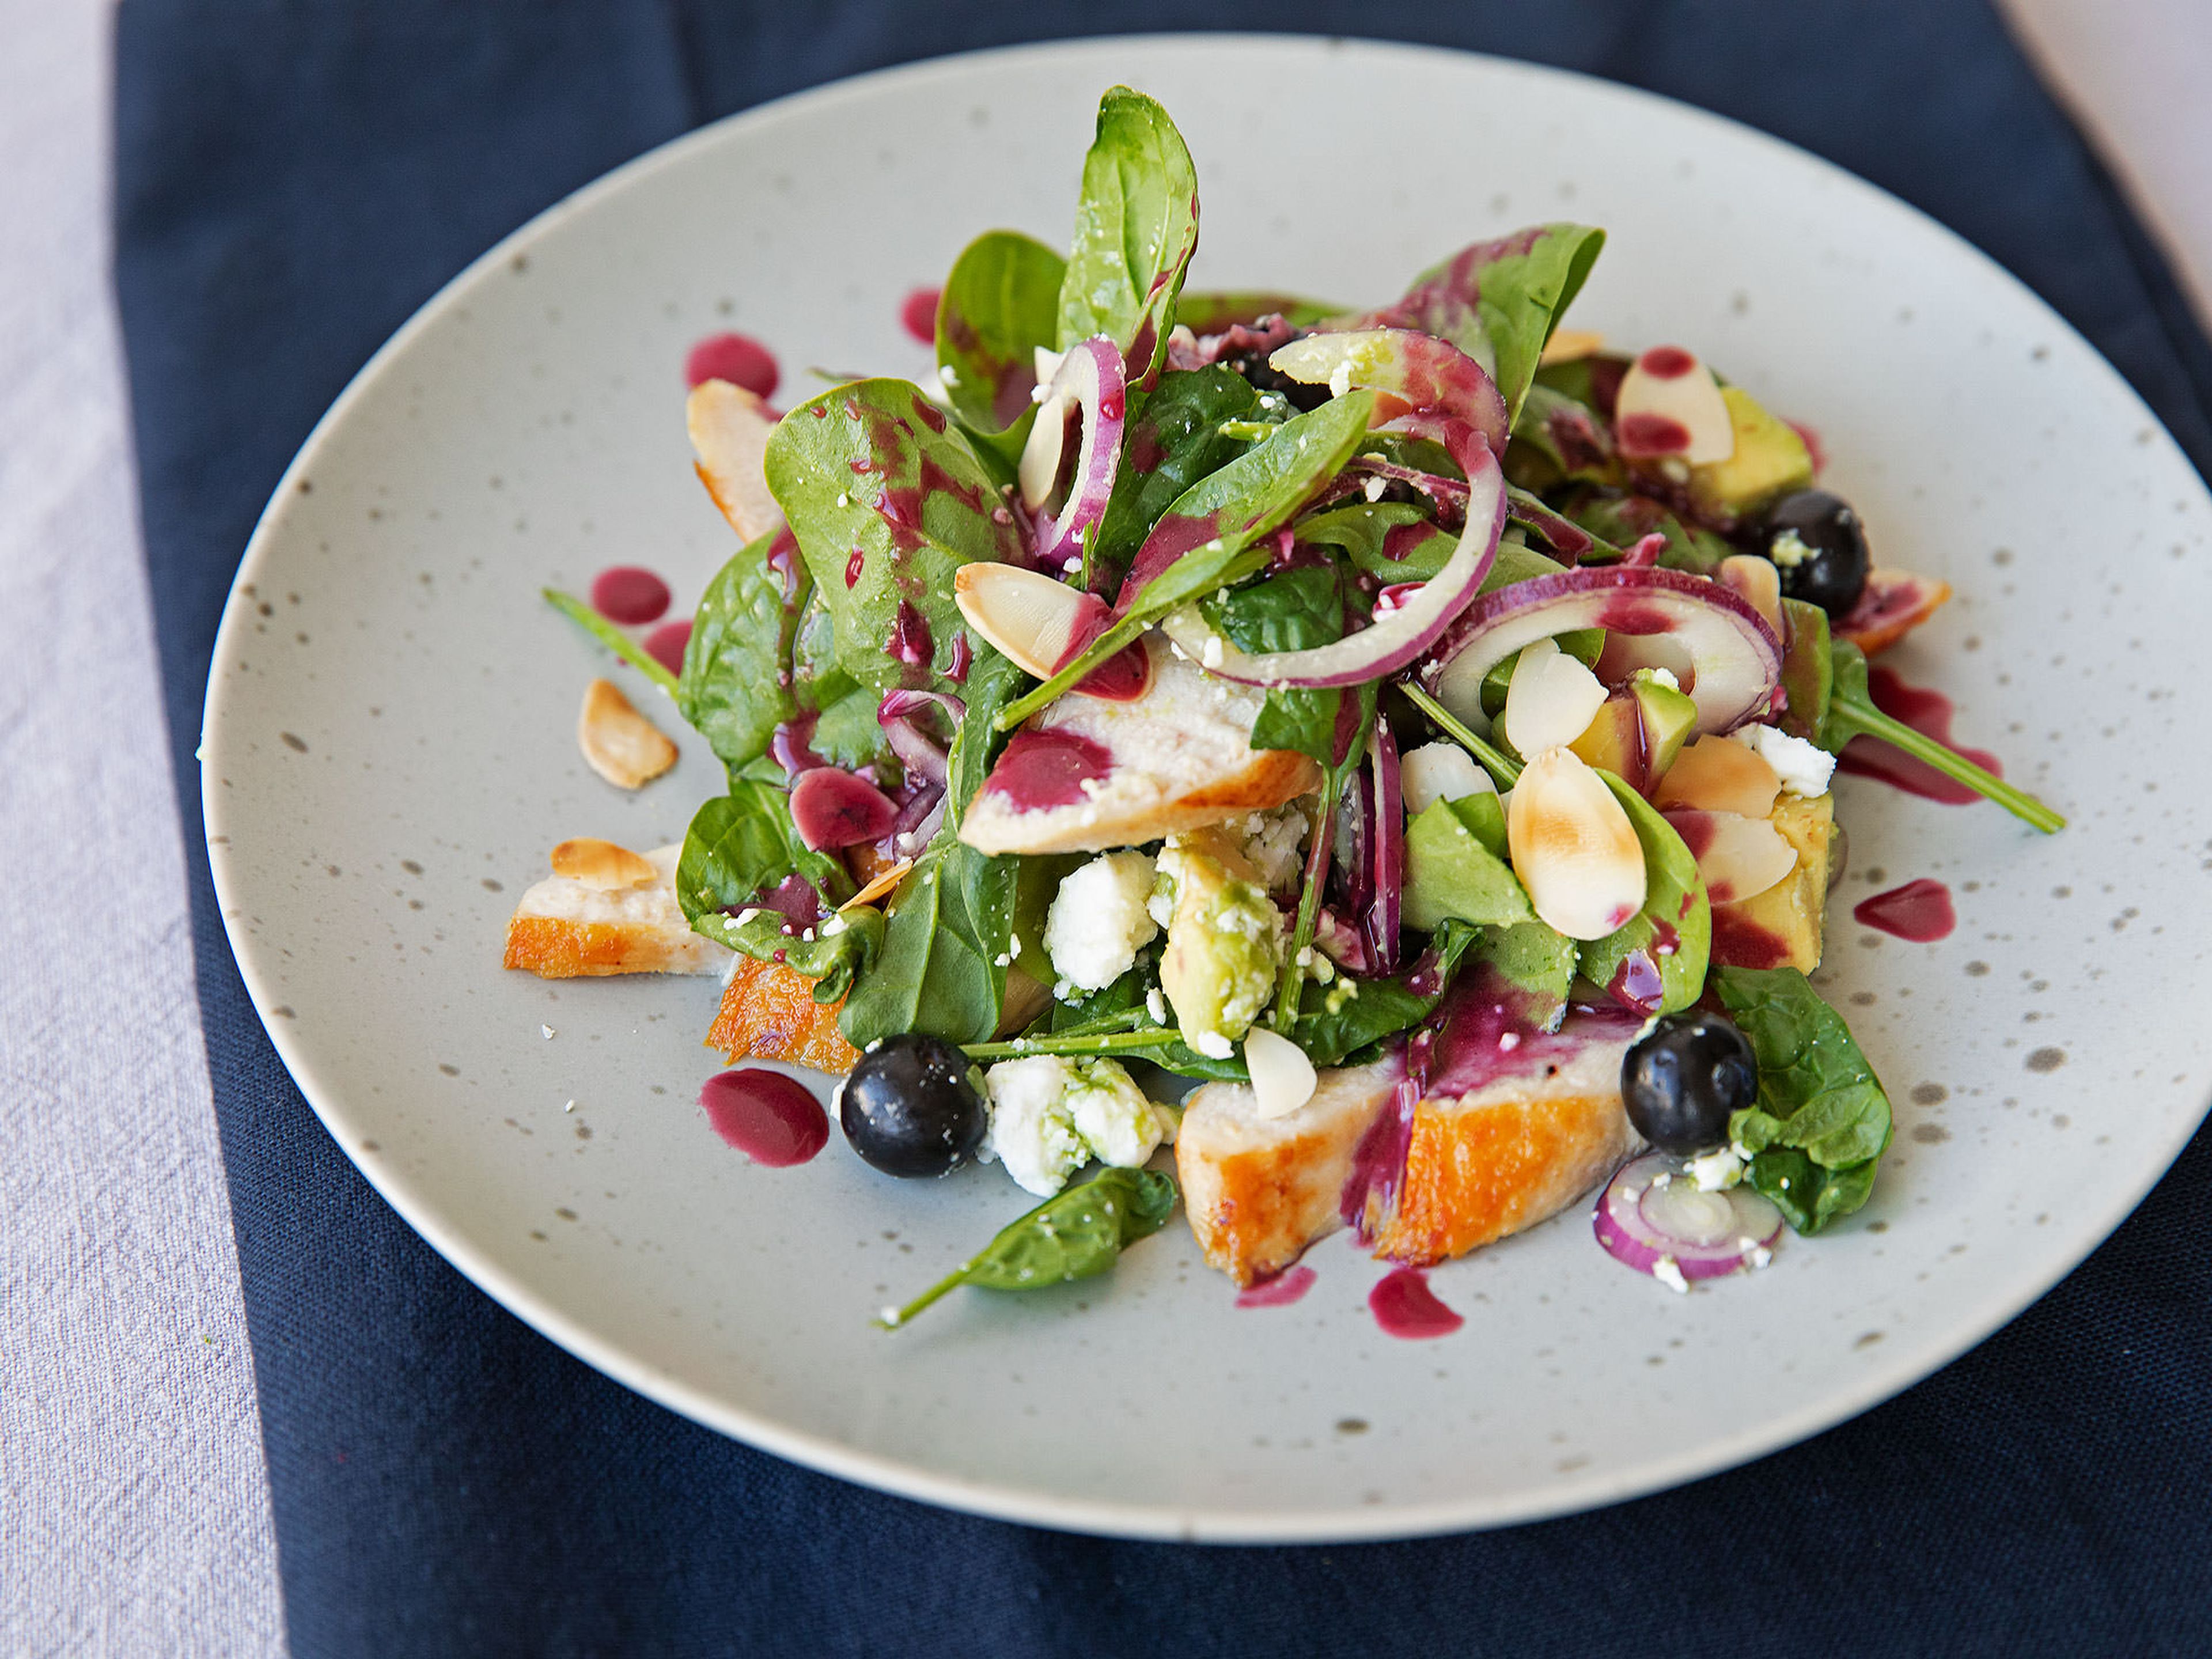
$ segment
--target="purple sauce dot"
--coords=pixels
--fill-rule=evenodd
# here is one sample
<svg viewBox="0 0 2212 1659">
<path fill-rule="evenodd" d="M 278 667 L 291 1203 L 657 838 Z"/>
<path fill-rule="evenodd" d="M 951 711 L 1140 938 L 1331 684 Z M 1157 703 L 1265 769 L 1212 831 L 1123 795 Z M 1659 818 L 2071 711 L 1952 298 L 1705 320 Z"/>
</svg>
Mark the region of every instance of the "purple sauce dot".
<svg viewBox="0 0 2212 1659">
<path fill-rule="evenodd" d="M 910 337 L 924 345 L 934 344 L 936 320 L 941 290 L 934 288 L 918 288 L 909 292 L 902 303 L 901 313 L 902 324 Z"/>
<path fill-rule="evenodd" d="M 689 618 L 666 623 L 653 629 L 644 641 L 644 650 L 673 675 L 681 676 L 685 652 L 694 626 Z"/>
<path fill-rule="evenodd" d="M 735 333 L 722 333 L 702 339 L 691 348 L 685 362 L 686 386 L 695 387 L 709 380 L 723 380 L 765 398 L 772 395 L 781 380 L 777 361 L 766 347 L 750 337 Z"/>
<path fill-rule="evenodd" d="M 593 607 L 610 620 L 627 627 L 655 622 L 666 612 L 672 599 L 669 587 L 656 574 L 640 567 L 619 566 L 603 570 L 593 580 L 590 595 Z"/>
</svg>

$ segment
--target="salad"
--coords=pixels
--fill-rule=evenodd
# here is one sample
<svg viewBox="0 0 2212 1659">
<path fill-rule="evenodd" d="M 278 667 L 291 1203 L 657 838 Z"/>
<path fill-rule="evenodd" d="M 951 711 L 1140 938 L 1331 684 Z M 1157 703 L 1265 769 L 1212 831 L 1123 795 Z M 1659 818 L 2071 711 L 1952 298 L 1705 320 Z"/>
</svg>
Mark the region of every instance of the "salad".
<svg viewBox="0 0 2212 1659">
<path fill-rule="evenodd" d="M 1851 506 L 1819 487 L 1817 441 L 1678 344 L 1623 355 L 1561 322 L 1605 242 L 1601 229 L 1553 222 L 1460 250 L 1381 307 L 1184 287 L 1200 223 L 1193 160 L 1160 105 L 1121 86 L 1103 99 L 1066 255 L 1012 230 L 978 236 L 918 315 L 937 352 L 933 381 L 843 380 L 781 412 L 744 349 L 696 362 L 688 416 L 702 478 L 743 540 L 684 625 L 639 641 L 668 592 L 644 572 L 609 572 L 586 600 L 548 595 L 669 696 L 726 771 L 678 848 L 565 842 L 510 927 L 507 964 L 547 974 L 719 970 L 727 982 L 711 1047 L 844 1073 L 833 1107 L 852 1152 L 888 1176 L 923 1177 L 991 1162 L 1042 1202 L 885 1324 L 899 1325 L 958 1284 L 1018 1290 L 1092 1275 L 1182 1209 L 1209 1260 L 1262 1304 L 1297 1294 L 1307 1246 L 1344 1226 L 1396 1268 L 1372 1298 L 1387 1327 L 1421 1335 L 1455 1324 L 1419 1270 L 1535 1224 L 1601 1186 L 1593 1224 L 1604 1249 L 1674 1287 L 1765 1263 L 1785 1227 L 1814 1236 L 1865 1203 L 1892 1133 L 1889 1100 L 1841 1018 L 1810 985 L 1845 846 L 1829 786 L 1839 763 L 1945 799 L 1989 798 L 2046 833 L 2063 820 L 1946 740 L 1928 700 L 1869 660 L 1944 602 L 1945 585 L 1878 566 Z M 820 1105 L 781 1073 L 741 1067 L 707 1085 L 709 1117 L 764 1163 L 800 1163 L 830 1139 Z M 675 763 L 675 746 L 611 682 L 598 680 L 579 724 L 585 755 L 611 783 L 637 788 Z M 1861 905 L 1862 921 L 1923 939 L 1948 927 L 1948 896 L 1924 881 Z"/>
</svg>

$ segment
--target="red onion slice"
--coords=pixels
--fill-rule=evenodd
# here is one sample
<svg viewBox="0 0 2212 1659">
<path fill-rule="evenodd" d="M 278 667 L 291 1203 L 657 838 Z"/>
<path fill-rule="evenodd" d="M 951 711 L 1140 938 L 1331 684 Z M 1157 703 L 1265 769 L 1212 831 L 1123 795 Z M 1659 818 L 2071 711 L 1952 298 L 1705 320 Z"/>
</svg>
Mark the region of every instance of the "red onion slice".
<svg viewBox="0 0 2212 1659">
<path fill-rule="evenodd" d="M 1687 1281 L 1715 1278 L 1765 1264 L 1784 1223 L 1777 1207 L 1744 1184 L 1720 1190 L 1701 1192 L 1679 1160 L 1660 1152 L 1649 1152 L 1626 1164 L 1607 1186 L 1595 1207 L 1594 1226 L 1598 1241 L 1616 1261 L 1686 1291 Z"/>
<path fill-rule="evenodd" d="M 1407 329 L 1379 328 L 1306 335 L 1273 351 L 1267 362 L 1275 370 L 1306 384 L 1327 384 L 1338 392 L 1357 386 L 1380 392 L 1376 419 L 1395 425 L 1409 414 L 1424 412 L 1467 423 L 1495 454 L 1503 454 L 1510 429 L 1505 404 L 1493 380 L 1475 360 L 1441 338 Z M 1465 470 L 1465 458 L 1455 449 L 1453 457 Z M 1434 435 L 1421 427 L 1407 427 L 1422 435 Z"/>
<path fill-rule="evenodd" d="M 1406 592 L 1392 610 L 1378 611 L 1372 624 L 1332 644 L 1300 651 L 1248 654 L 1213 631 L 1195 606 L 1182 607 L 1163 620 L 1162 628 L 1183 652 L 1217 676 L 1245 684 L 1268 686 L 1337 687 L 1366 683 L 1399 672 L 1427 653 L 1476 597 L 1492 564 L 1507 514 L 1504 479 L 1494 458 L 1479 443 L 1470 447 L 1468 519 L 1454 553 L 1431 580 Z"/>
<path fill-rule="evenodd" d="M 1578 568 L 1516 583 L 1479 598 L 1459 614 L 1421 672 L 1424 684 L 1456 715 L 1471 722 L 1480 718 L 1480 686 L 1489 670 L 1529 643 L 1572 629 L 1597 628 L 1617 638 L 1643 641 L 1659 636 L 1686 652 L 1692 672 L 1681 687 L 1698 705 L 1700 733 L 1723 733 L 1766 711 L 1778 686 L 1783 653 L 1781 643 L 1754 607 L 1728 588 L 1701 577 L 1667 568 L 1618 566 Z"/>
<path fill-rule="evenodd" d="M 793 822 L 803 842 L 815 850 L 830 850 L 880 839 L 892 830 L 901 814 L 897 804 L 868 781 L 834 767 L 822 766 L 802 772 L 791 787 L 790 804 Z"/>
<path fill-rule="evenodd" d="M 1388 973 L 1397 968 L 1400 953 L 1401 894 L 1405 873 L 1404 817 L 1399 754 L 1387 721 L 1376 720 L 1370 740 L 1374 822 L 1367 843 L 1371 863 L 1371 899 L 1362 920 L 1362 932 L 1378 971 Z"/>
<path fill-rule="evenodd" d="M 1080 557 L 1083 537 L 1105 515 L 1121 452 L 1127 397 L 1126 366 L 1113 341 L 1102 335 L 1075 344 L 1063 356 L 1045 390 L 1045 397 L 1024 455 L 1021 471 L 1024 499 L 1032 508 L 1042 505 L 1058 480 L 1065 411 L 1071 406 L 1078 410 L 1082 435 L 1067 498 L 1057 512 L 1040 513 L 1033 523 L 1036 563 L 1046 571 L 1069 570 Z"/>
</svg>

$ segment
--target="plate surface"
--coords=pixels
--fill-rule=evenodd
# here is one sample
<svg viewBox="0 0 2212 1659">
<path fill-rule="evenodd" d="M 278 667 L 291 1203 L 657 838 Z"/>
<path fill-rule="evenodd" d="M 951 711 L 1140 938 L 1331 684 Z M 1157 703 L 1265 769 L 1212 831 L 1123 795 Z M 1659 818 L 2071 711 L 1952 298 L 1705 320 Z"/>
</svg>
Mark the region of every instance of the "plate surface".
<svg viewBox="0 0 2212 1659">
<path fill-rule="evenodd" d="M 1075 1529 L 1224 1540 L 1328 1540 L 1434 1532 L 1573 1511 L 1693 1478 L 1795 1441 L 1905 1388 L 1987 1334 L 2075 1265 L 2142 1197 L 2203 1115 L 2209 786 L 2190 683 L 2212 595 L 2212 504 L 2185 460 L 2119 377 L 2023 287 L 1945 230 L 1839 170 L 1728 122 L 1607 84 L 1498 61 L 1402 48 L 1183 37 L 1034 48 L 890 71 L 773 105 L 667 146 L 549 211 L 459 277 L 368 366 L 301 452 L 246 553 L 215 658 L 203 751 L 214 872 L 245 977 L 281 1054 L 333 1135 L 410 1224 L 483 1289 L 578 1356 L 668 1407 L 787 1457 L 932 1502 Z M 642 848 L 676 839 L 717 775 L 703 745 L 635 797 L 605 787 L 580 762 L 572 730 L 583 682 L 609 662 L 537 597 L 619 562 L 659 568 L 687 607 L 732 540 L 690 473 L 679 369 L 696 337 L 735 327 L 774 346 L 795 400 L 811 366 L 921 375 L 929 359 L 900 327 L 900 303 L 982 228 L 1006 223 L 1063 244 L 1097 93 L 1124 79 L 1164 100 L 1200 164 L 1206 228 L 1194 282 L 1374 301 L 1462 241 L 1552 217 L 1604 224 L 1613 238 L 1573 319 L 1626 343 L 1682 340 L 1820 434 L 1884 562 L 1948 577 L 1960 597 L 1892 660 L 1958 701 L 1959 727 L 2075 819 L 2045 840 L 1990 807 L 1946 808 L 1849 779 L 1838 789 L 1852 849 L 1820 983 L 1849 1017 L 1898 1103 L 1899 1135 L 1870 1206 L 1830 1237 L 1787 1241 L 1768 1272 L 1680 1297 L 1611 1262 L 1591 1242 L 1585 1208 L 1433 1275 L 1467 1328 L 1432 1343 L 1382 1335 L 1364 1305 L 1380 1270 L 1338 1237 L 1311 1252 L 1318 1284 L 1294 1307 L 1241 1311 L 1178 1222 L 1103 1279 L 1022 1298 L 959 1294 L 892 1339 L 868 1315 L 931 1282 L 1027 1204 L 994 1168 L 926 1184 L 877 1178 L 838 1143 L 803 1169 L 763 1170 L 721 1146 L 695 1103 L 714 981 L 539 981 L 497 968 L 506 915 L 558 839 L 592 833 Z M 1942 943 L 1914 946 L 1853 926 L 1853 901 L 1920 875 L 1951 884 L 1960 926 Z M 1426 140 L 1378 170 L 1363 129 L 1377 106 L 1423 110 Z"/>
</svg>

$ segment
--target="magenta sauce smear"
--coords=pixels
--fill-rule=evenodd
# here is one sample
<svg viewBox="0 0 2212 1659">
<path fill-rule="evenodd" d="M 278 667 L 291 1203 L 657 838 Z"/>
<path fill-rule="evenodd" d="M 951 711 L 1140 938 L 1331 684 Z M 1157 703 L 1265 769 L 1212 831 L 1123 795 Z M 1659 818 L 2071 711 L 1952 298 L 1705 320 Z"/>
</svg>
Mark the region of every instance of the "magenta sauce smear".
<svg viewBox="0 0 2212 1659">
<path fill-rule="evenodd" d="M 1245 1288 L 1237 1295 L 1237 1306 L 1241 1309 L 1282 1307 L 1297 1303 L 1317 1279 L 1314 1268 L 1299 1264 Z"/>
<path fill-rule="evenodd" d="M 616 566 L 602 571 L 592 581 L 591 596 L 593 607 L 610 620 L 623 625 L 640 625 L 657 621 L 668 609 L 672 595 L 665 582 L 652 571 L 635 566 Z"/>
<path fill-rule="evenodd" d="M 1949 734 L 1955 708 L 1940 691 L 1911 686 L 1889 668 L 1877 665 L 1869 669 L 1869 692 L 1878 708 L 1921 733 L 1954 749 L 1970 761 L 2002 778 L 2002 763 L 1990 752 L 1966 748 L 1954 743 Z M 1873 777 L 1912 794 L 1948 805 L 1968 805 L 1981 799 L 1978 793 L 1875 738 L 1853 737 L 1838 758 L 1838 769 L 1849 774 Z"/>
<path fill-rule="evenodd" d="M 680 676 L 693 625 L 690 618 L 666 623 L 653 629 L 644 642 L 644 650 L 673 675 Z"/>
<path fill-rule="evenodd" d="M 1028 811 L 1071 805 L 1085 799 L 1084 782 L 1106 776 L 1111 769 L 1111 756 L 1103 745 L 1075 733 L 1032 728 L 1017 732 L 1002 752 L 984 787 L 985 793 L 1003 796 L 1016 811 Z"/>
<path fill-rule="evenodd" d="M 810 1090 L 787 1076 L 756 1066 L 726 1071 L 707 1080 L 698 1098 L 713 1127 L 724 1141 L 763 1165 L 781 1168 L 801 1164 L 813 1158 L 827 1143 L 830 1130 L 826 1112 Z"/>
<path fill-rule="evenodd" d="M 923 345 L 933 345 L 935 339 L 935 325 L 941 292 L 937 288 L 918 288 L 910 291 L 902 302 L 901 315 L 902 326 L 910 337 Z"/>
<path fill-rule="evenodd" d="M 1368 1304 L 1379 1327 L 1388 1334 L 1402 1339 L 1420 1340 L 1445 1336 L 1461 1328 L 1465 1320 L 1441 1302 L 1428 1286 L 1425 1273 L 1419 1269 L 1401 1267 L 1389 1273 L 1370 1290 Z"/>
<path fill-rule="evenodd" d="M 685 362 L 686 386 L 696 387 L 708 380 L 723 380 L 766 398 L 773 394 L 780 380 L 780 368 L 773 354 L 757 340 L 738 333 L 722 333 L 702 338 L 691 348 Z"/>
<path fill-rule="evenodd" d="M 1931 942 L 1948 936 L 1956 927 L 1956 916 L 1950 893 L 1943 884 L 1929 878 L 1920 878 L 1862 901 L 1852 911 L 1856 921 L 1912 942 Z"/>
</svg>

